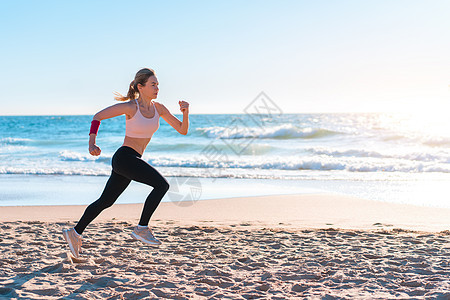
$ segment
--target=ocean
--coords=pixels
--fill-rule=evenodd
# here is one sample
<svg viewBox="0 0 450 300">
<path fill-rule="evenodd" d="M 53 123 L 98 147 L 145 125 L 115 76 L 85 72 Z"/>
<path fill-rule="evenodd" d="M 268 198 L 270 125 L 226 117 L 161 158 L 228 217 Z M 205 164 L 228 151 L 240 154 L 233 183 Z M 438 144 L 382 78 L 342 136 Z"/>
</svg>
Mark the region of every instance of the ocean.
<svg viewBox="0 0 450 300">
<path fill-rule="evenodd" d="M 179 134 L 161 118 L 159 130 L 155 133 L 143 158 L 172 181 L 171 188 L 187 184 L 191 192 L 187 199 L 178 191 L 172 191 L 172 198 L 186 200 L 287 193 L 340 193 L 374 200 L 430 206 L 450 207 L 448 195 L 450 180 L 450 127 L 447 120 L 381 113 L 353 114 L 293 114 L 261 115 L 260 114 L 190 114 L 190 132 L 185 136 Z M 117 148 L 121 146 L 125 131 L 125 116 L 102 121 L 97 142 L 103 153 L 97 158 L 88 154 L 88 133 L 92 116 L 0 116 L 0 205 L 86 204 L 95 200 L 94 195 L 100 193 L 111 171 L 111 158 Z M 134 196 L 126 202 L 143 202 Z"/>
</svg>

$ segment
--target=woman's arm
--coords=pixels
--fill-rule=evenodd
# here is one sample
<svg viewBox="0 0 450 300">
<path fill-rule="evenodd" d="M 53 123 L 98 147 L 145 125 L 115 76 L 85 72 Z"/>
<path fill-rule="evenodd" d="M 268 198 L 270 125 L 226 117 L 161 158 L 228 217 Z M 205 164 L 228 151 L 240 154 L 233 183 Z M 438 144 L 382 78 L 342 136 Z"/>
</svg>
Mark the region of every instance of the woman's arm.
<svg viewBox="0 0 450 300">
<path fill-rule="evenodd" d="M 132 107 L 129 102 L 124 102 L 126 103 L 119 103 L 108 107 L 98 112 L 94 115 L 93 120 L 97 120 L 100 121 L 106 119 L 112 118 L 117 116 L 125 114 L 130 115 L 133 113 L 131 110 Z"/>
<path fill-rule="evenodd" d="M 132 114 L 132 106 L 129 105 L 129 101 L 125 103 L 119 103 L 106 108 L 98 112 L 94 115 L 93 120 L 100 121 L 106 119 L 112 118 L 123 114 L 130 115 Z M 90 133 L 89 138 L 89 153 L 94 156 L 100 155 L 101 149 L 95 144 L 97 133 Z"/>
<path fill-rule="evenodd" d="M 181 121 L 172 114 L 163 104 L 159 103 L 158 104 L 160 105 L 158 105 L 160 109 L 159 113 L 162 118 L 178 132 L 183 135 L 185 135 L 188 133 L 189 123 L 189 103 L 188 103 L 184 101 L 179 101 L 180 109 L 180 110 L 183 114 L 183 121 Z"/>
</svg>

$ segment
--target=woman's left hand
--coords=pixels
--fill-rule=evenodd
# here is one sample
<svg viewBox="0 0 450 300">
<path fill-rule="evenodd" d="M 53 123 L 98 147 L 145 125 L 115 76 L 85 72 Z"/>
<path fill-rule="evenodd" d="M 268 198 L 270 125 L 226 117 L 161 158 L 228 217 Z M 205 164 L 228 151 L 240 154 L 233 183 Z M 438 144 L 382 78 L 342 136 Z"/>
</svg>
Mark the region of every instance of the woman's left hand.
<svg viewBox="0 0 450 300">
<path fill-rule="evenodd" d="M 183 113 L 187 112 L 185 113 L 189 113 L 189 103 L 185 101 L 179 101 L 180 109 L 181 112 Z"/>
</svg>

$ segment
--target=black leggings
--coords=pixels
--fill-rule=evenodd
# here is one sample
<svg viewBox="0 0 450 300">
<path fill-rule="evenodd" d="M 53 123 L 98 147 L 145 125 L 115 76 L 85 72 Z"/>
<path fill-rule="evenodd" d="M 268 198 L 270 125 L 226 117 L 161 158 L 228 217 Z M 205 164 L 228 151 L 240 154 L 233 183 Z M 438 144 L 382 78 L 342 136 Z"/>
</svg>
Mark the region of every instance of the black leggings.
<svg viewBox="0 0 450 300">
<path fill-rule="evenodd" d="M 153 189 L 147 198 L 143 209 L 139 225 L 146 226 L 161 200 L 169 188 L 169 185 L 165 178 L 155 169 L 145 161 L 141 159 L 141 155 L 133 149 L 126 146 L 121 146 L 112 157 L 112 172 L 110 177 L 100 198 L 87 207 L 83 215 L 75 227 L 76 230 L 80 235 L 88 225 L 105 209 L 112 205 L 126 188 L 132 180 L 152 186 Z"/>
</svg>

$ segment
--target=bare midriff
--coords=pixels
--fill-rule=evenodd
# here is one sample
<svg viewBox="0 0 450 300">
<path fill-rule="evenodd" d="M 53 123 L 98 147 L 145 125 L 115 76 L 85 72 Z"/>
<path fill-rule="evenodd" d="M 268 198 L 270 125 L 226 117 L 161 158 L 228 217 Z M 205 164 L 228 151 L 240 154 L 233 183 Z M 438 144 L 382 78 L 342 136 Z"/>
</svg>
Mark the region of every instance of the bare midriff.
<svg viewBox="0 0 450 300">
<path fill-rule="evenodd" d="M 151 139 L 152 138 L 137 138 L 126 136 L 125 137 L 123 145 L 131 148 L 138 152 L 138 153 L 142 155 Z"/>
</svg>

